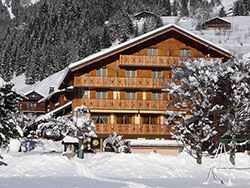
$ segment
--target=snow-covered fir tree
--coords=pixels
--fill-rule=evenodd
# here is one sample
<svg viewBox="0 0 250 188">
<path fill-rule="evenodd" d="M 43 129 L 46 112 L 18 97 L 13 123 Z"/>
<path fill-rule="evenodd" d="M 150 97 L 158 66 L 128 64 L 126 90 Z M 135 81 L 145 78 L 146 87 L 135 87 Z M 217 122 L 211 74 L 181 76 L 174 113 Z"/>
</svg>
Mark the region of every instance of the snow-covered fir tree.
<svg viewBox="0 0 250 188">
<path fill-rule="evenodd" d="M 16 93 L 13 89 L 13 85 L 11 84 L 5 84 L 4 86 L 0 87 L 0 148 L 3 148 L 8 146 L 9 140 L 11 138 L 15 138 L 20 137 L 22 133 L 21 129 L 17 125 L 15 121 L 15 113 L 17 110 L 16 104 L 22 100 L 22 96 Z"/>
<path fill-rule="evenodd" d="M 213 100 L 217 95 L 219 91 L 218 81 L 220 61 L 207 61 L 203 59 L 199 59 L 192 61 L 190 60 L 183 62 L 183 67 L 179 68 L 173 68 L 172 72 L 173 78 L 177 81 L 174 83 L 169 83 L 169 87 L 165 90 L 176 100 L 168 104 L 169 106 L 173 105 L 176 109 L 181 108 L 186 111 L 188 116 L 193 117 L 189 121 L 185 121 L 184 115 L 172 111 L 168 111 L 165 113 L 169 116 L 166 122 L 168 124 L 176 124 L 172 132 L 172 136 L 183 143 L 189 154 L 195 158 L 198 164 L 202 164 L 202 152 L 206 150 L 210 150 L 214 145 L 213 139 L 216 134 L 216 132 L 213 121 L 209 118 L 213 111 L 221 108 L 221 106 L 214 103 Z"/>
</svg>

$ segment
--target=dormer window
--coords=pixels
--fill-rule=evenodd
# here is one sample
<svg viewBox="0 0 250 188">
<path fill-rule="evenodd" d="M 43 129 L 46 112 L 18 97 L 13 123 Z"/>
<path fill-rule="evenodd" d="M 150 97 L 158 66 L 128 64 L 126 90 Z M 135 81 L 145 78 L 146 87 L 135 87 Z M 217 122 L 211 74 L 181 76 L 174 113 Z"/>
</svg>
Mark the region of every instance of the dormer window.
<svg viewBox="0 0 250 188">
<path fill-rule="evenodd" d="M 147 56 L 157 56 L 158 54 L 158 49 L 156 48 L 148 48 L 147 51 Z"/>
</svg>

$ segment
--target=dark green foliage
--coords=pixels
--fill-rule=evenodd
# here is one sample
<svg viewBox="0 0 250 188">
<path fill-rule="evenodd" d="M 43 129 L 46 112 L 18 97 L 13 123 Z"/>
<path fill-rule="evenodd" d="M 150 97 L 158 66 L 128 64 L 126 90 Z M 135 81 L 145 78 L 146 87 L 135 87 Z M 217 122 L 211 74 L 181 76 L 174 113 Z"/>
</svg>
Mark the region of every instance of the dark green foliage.
<svg viewBox="0 0 250 188">
<path fill-rule="evenodd" d="M 171 4 L 171 0 L 133 0 L 127 1 L 119 0 L 115 1 L 111 0 L 41 0 L 37 3 L 28 7 L 21 6 L 24 1 L 16 0 L 12 0 L 13 13 L 16 15 L 16 19 L 10 20 L 6 7 L 2 5 L 0 0 L 0 75 L 4 80 L 8 81 L 12 78 L 14 74 L 19 75 L 25 73 L 26 77 L 26 84 L 32 84 L 43 79 L 52 74 L 63 69 L 71 63 L 79 60 L 104 48 L 108 48 L 116 41 L 124 42 L 140 34 L 137 26 L 133 24 L 132 19 L 134 14 L 145 10 L 149 10 L 158 16 L 143 25 L 141 33 L 145 33 L 163 25 L 160 16 L 177 16 L 178 11 L 184 16 L 189 15 L 191 10 L 197 11 L 197 5 L 207 6 L 207 0 L 176 0 Z M 194 9 L 189 9 L 188 4 Z M 215 5 L 219 1 L 214 1 Z"/>
<path fill-rule="evenodd" d="M 222 7 L 219 12 L 219 16 L 221 17 L 225 17 L 226 15 L 226 11 L 225 13 L 224 7 Z"/>
<path fill-rule="evenodd" d="M 8 144 L 8 139 L 11 138 L 20 136 L 17 130 L 17 128 L 15 122 L 14 114 L 17 110 L 16 105 L 22 98 L 21 96 L 12 90 L 13 85 L 11 84 L 7 84 L 2 87 L 0 87 L 0 147 L 6 147 Z"/>
<path fill-rule="evenodd" d="M 250 11 L 250 1 L 248 0 L 239 0 L 235 2 L 233 7 L 234 15 L 237 16 L 245 16 L 249 15 Z"/>
</svg>

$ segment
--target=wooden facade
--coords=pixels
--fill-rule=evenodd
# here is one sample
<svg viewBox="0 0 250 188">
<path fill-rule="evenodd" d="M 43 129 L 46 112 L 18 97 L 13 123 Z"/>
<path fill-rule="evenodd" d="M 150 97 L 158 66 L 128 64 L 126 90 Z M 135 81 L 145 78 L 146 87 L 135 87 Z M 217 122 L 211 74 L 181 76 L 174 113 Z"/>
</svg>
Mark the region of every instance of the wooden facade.
<svg viewBox="0 0 250 188">
<path fill-rule="evenodd" d="M 218 59 L 225 61 L 231 58 L 231 55 L 226 51 L 202 40 L 183 30 L 177 26 L 171 25 L 157 30 L 150 35 L 146 34 L 137 38 L 131 42 L 124 43 L 114 49 L 109 49 L 106 51 L 87 58 L 70 66 L 69 69 L 60 85 L 60 89 L 73 85 L 74 91 L 73 103 L 72 108 L 77 106 L 84 105 L 90 109 L 92 119 L 94 120 L 96 127 L 96 131 L 99 137 L 105 138 L 114 131 L 118 134 L 124 135 L 124 138 L 149 138 L 154 139 L 159 138 L 170 139 L 170 134 L 171 126 L 164 125 L 165 113 L 166 110 L 175 110 L 185 114 L 184 110 L 166 106 L 172 99 L 167 92 L 161 91 L 168 86 L 167 82 L 174 82 L 171 78 L 171 68 L 174 66 L 181 66 L 181 61 L 189 59 L 201 58 L 210 59 Z"/>
<path fill-rule="evenodd" d="M 68 114 L 71 112 L 71 108 L 68 108 L 68 106 L 66 106 L 59 111 L 56 110 L 59 108 L 60 106 L 60 108 L 68 103 L 73 100 L 73 90 L 69 89 L 61 91 L 59 91 L 55 92 L 51 94 L 47 97 L 42 100 L 45 104 L 46 106 L 46 113 L 52 112 L 55 111 L 54 116 L 60 116 Z"/>
<path fill-rule="evenodd" d="M 32 91 L 25 95 L 26 99 L 21 102 L 18 104 L 18 108 L 25 114 L 29 114 L 30 113 L 38 115 L 41 115 L 46 113 L 46 104 L 44 102 L 40 103 L 38 102 L 44 97 L 38 93 L 34 91 Z"/>
<path fill-rule="evenodd" d="M 214 18 L 202 24 L 202 29 L 211 30 L 226 30 L 231 29 L 231 23 L 221 18 L 217 17 L 215 18 Z"/>
</svg>

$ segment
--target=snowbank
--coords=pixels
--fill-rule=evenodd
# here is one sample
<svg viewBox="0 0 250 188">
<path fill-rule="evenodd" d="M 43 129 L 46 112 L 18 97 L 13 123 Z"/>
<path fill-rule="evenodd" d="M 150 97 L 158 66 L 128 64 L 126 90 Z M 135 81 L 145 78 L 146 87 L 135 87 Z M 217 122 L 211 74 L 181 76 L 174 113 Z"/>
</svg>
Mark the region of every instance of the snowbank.
<svg viewBox="0 0 250 188">
<path fill-rule="evenodd" d="M 166 156 L 153 153 L 143 154 L 122 154 L 108 153 L 86 154 L 84 159 L 82 160 L 75 157 L 70 160 L 62 155 L 61 151 L 62 145 L 58 142 L 43 140 L 41 145 L 31 152 L 21 153 L 15 153 L 3 154 L 5 165 L 0 166 L 0 177 L 5 178 L 12 179 L 17 177 L 28 178 L 32 177 L 37 179 L 37 181 L 43 181 L 38 178 L 52 178 L 57 180 L 57 187 L 65 187 L 61 184 L 60 177 L 80 177 L 93 179 L 93 183 L 97 180 L 108 182 L 124 182 L 129 187 L 139 187 L 134 184 L 138 184 L 145 188 L 148 187 L 225 187 L 210 180 L 209 185 L 203 184 L 211 167 L 233 167 L 228 160 L 229 156 L 224 154 L 215 159 L 208 157 L 203 157 L 203 165 L 198 165 L 193 158 L 184 152 L 176 156 Z M 230 174 L 233 183 L 231 186 L 245 188 L 249 187 L 250 178 L 250 157 L 245 153 L 236 153 L 236 168 L 249 168 L 248 170 L 217 170 L 215 173 L 227 183 Z M 0 187 L 4 181 L 0 180 Z M 94 187 L 94 183 L 88 187 Z"/>
</svg>

